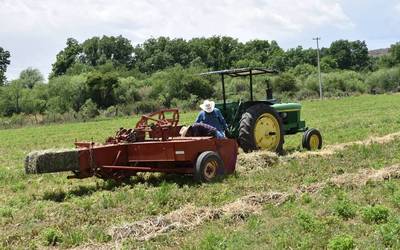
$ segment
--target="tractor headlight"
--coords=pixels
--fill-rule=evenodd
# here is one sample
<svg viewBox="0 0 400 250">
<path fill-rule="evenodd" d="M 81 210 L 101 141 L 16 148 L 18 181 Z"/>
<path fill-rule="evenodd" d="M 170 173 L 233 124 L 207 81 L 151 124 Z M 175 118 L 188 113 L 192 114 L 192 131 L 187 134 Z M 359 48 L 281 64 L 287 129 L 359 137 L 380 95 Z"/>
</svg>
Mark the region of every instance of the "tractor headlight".
<svg viewBox="0 0 400 250">
<path fill-rule="evenodd" d="M 281 113 L 281 117 L 284 119 L 287 118 L 288 114 L 286 112 L 282 112 L 284 113 Z"/>
</svg>

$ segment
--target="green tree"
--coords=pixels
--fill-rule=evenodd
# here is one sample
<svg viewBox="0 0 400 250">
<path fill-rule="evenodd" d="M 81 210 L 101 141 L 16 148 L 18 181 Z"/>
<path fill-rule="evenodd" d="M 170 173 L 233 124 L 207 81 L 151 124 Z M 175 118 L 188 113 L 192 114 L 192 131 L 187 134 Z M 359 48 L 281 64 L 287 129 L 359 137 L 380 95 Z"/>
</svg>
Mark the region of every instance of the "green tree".
<svg viewBox="0 0 400 250">
<path fill-rule="evenodd" d="M 96 66 L 104 64 L 108 61 L 112 61 L 115 66 L 124 65 L 129 67 L 132 62 L 132 58 L 133 48 L 129 40 L 121 36 L 116 37 L 112 36 L 104 36 L 101 38 L 97 37 L 93 37 L 83 42 L 81 46 L 82 50 L 82 54 L 79 59 L 84 63 L 91 66 Z"/>
<path fill-rule="evenodd" d="M 370 67 L 370 59 L 368 53 L 368 49 L 365 41 L 361 41 L 357 40 L 352 42 L 347 40 L 339 40 L 333 42 L 328 50 L 328 53 L 337 64 L 339 69 L 346 69 L 361 70 Z"/>
<path fill-rule="evenodd" d="M 293 74 L 287 73 L 283 73 L 276 77 L 273 82 L 274 89 L 278 92 L 293 92 L 297 91 L 297 84 L 296 79 Z"/>
<path fill-rule="evenodd" d="M 21 72 L 19 78 L 19 79 L 24 87 L 31 89 L 37 84 L 39 83 L 43 83 L 44 82 L 44 78 L 40 71 L 37 69 L 35 69 L 30 67 L 22 71 Z"/>
<path fill-rule="evenodd" d="M 5 74 L 8 66 L 10 63 L 10 59 L 9 61 L 10 56 L 10 52 L 5 50 L 1 47 L 0 48 L 0 86 L 4 85 L 6 78 Z"/>
<path fill-rule="evenodd" d="M 309 48 L 311 49 L 304 49 L 300 46 L 297 46 L 299 47 L 288 49 L 285 53 L 284 57 L 285 63 L 285 69 L 288 69 L 296 67 L 298 65 L 303 64 L 307 64 L 315 66 L 317 65 L 317 54 L 316 50 Z"/>
<path fill-rule="evenodd" d="M 239 58 L 242 60 L 247 60 L 259 62 L 261 65 L 279 70 L 283 70 L 285 65 L 284 64 L 285 59 L 284 58 L 285 53 L 279 46 L 275 40 L 270 42 L 266 40 L 252 40 L 247 42 L 242 46 L 240 47 Z"/>
<path fill-rule="evenodd" d="M 10 115 L 14 113 L 20 113 L 21 111 L 21 101 L 23 93 L 24 88 L 23 85 L 20 80 L 14 80 L 4 87 L 5 96 L 7 100 L 6 110 L 5 114 Z"/>
<path fill-rule="evenodd" d="M 329 49 L 329 53 L 333 59 L 337 62 L 339 68 L 342 69 L 350 69 L 352 65 L 352 54 L 350 42 L 347 40 L 337 40 L 339 41 L 334 41 L 331 45 Z"/>
<path fill-rule="evenodd" d="M 371 63 L 370 58 L 368 52 L 368 48 L 365 41 L 360 41 L 359 40 L 351 42 L 352 60 L 352 69 L 355 70 L 359 70 L 366 69 L 371 67 Z"/>
<path fill-rule="evenodd" d="M 384 67 L 392 67 L 400 63 L 400 42 L 397 43 L 393 44 L 392 44 L 389 50 L 389 53 L 380 57 L 378 62 L 379 66 Z"/>
<path fill-rule="evenodd" d="M 82 50 L 82 49 L 79 43 L 76 39 L 72 38 L 68 38 L 66 44 L 67 45 L 63 50 L 58 53 L 56 57 L 56 61 L 52 66 L 52 70 L 51 77 L 55 76 L 59 76 L 65 74 L 70 67 L 77 61 L 78 57 Z"/>
<path fill-rule="evenodd" d="M 109 73 L 103 74 L 98 72 L 94 72 L 89 75 L 87 79 L 86 84 L 88 88 L 88 94 L 96 105 L 100 108 L 107 108 L 116 104 L 117 103 L 117 99 L 115 95 L 114 89 L 118 87 L 118 80 L 117 76 L 113 73 Z"/>
</svg>

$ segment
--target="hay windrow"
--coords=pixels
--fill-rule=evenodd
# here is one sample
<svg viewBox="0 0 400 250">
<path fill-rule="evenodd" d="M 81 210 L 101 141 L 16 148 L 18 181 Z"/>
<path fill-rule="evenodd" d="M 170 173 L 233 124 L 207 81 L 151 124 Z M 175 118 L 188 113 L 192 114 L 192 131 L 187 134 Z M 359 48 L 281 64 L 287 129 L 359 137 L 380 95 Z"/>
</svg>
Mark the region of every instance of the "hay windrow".
<svg viewBox="0 0 400 250">
<path fill-rule="evenodd" d="M 238 156 L 238 160 L 236 170 L 240 172 L 247 172 L 253 170 L 269 167 L 278 163 L 279 162 L 279 158 L 277 154 L 276 153 L 264 150 L 259 150 L 261 151 L 255 151 L 255 152 L 239 154 Z"/>
<path fill-rule="evenodd" d="M 355 173 L 349 173 L 335 176 L 330 178 L 326 181 L 322 182 L 318 182 L 310 185 L 297 188 L 294 192 L 296 194 L 309 193 L 313 194 L 318 192 L 328 185 L 332 185 L 338 187 L 361 187 L 365 185 L 370 182 L 379 182 L 395 178 L 400 178 L 400 165 L 395 165 L 376 170 L 372 169 L 363 169 Z"/>
<path fill-rule="evenodd" d="M 285 157 L 291 159 L 295 158 L 299 159 L 303 158 L 307 158 L 315 156 L 319 156 L 323 157 L 332 155 L 339 151 L 342 151 L 347 148 L 352 146 L 359 145 L 368 146 L 372 144 L 384 144 L 389 143 L 399 138 L 400 138 L 400 132 L 395 132 L 397 133 L 394 133 L 379 137 L 371 137 L 365 140 L 362 140 L 350 142 L 331 145 L 326 146 L 322 149 L 317 151 L 313 151 L 297 152 L 291 154 Z"/>
<path fill-rule="evenodd" d="M 269 203 L 277 205 L 281 204 L 287 200 L 288 195 L 285 193 L 272 192 L 274 193 L 266 193 L 254 194 L 242 197 L 235 201 L 218 208 L 213 208 L 203 207 L 197 208 L 192 205 L 188 205 L 178 210 L 176 210 L 165 215 L 151 217 L 144 220 L 135 222 L 133 223 L 111 228 L 109 232 L 113 239 L 117 241 L 127 238 L 133 238 L 140 241 L 145 241 L 156 237 L 162 234 L 175 230 L 190 230 L 199 225 L 209 221 L 218 219 L 222 217 L 228 217 L 234 219 L 242 219 L 253 213 L 259 213 L 262 209 L 262 205 Z"/>
<path fill-rule="evenodd" d="M 353 187 L 358 187 L 363 186 L 370 182 L 378 182 L 394 178 L 400 178 L 400 165 L 392 165 L 394 166 L 387 167 L 380 169 L 376 170 L 372 169 L 363 169 L 357 173 L 351 174 L 345 174 L 333 177 L 328 180 L 329 184 L 340 187 L 346 187 L 344 186 Z"/>
<path fill-rule="evenodd" d="M 50 173 L 68 171 L 79 170 L 79 151 L 76 149 L 50 149 L 46 150 L 40 151 L 35 151 L 30 153 L 26 156 L 25 163 L 25 170 L 26 174 L 35 174 Z"/>
</svg>

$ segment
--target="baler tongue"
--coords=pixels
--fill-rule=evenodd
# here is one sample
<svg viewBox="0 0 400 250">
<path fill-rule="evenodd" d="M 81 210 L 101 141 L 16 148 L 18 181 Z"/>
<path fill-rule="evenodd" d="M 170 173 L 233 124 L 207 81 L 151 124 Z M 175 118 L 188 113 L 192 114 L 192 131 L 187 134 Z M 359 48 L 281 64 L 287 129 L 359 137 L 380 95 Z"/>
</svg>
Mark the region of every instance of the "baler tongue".
<svg viewBox="0 0 400 250">
<path fill-rule="evenodd" d="M 78 149 L 59 149 L 55 150 L 51 150 L 35 151 L 28 154 L 25 160 L 25 170 L 26 174 L 35 174 L 50 173 L 68 171 L 72 171 L 79 170 L 79 153 Z"/>
</svg>

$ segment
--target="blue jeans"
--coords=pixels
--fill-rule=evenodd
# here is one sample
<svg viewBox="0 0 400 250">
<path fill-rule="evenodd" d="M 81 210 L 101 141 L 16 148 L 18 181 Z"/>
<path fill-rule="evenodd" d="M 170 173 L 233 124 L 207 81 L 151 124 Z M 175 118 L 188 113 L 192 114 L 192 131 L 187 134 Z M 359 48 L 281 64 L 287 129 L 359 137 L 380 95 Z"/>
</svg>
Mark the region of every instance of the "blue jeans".
<svg viewBox="0 0 400 250">
<path fill-rule="evenodd" d="M 216 133 L 216 137 L 217 139 L 221 139 L 225 138 L 225 133 L 217 130 Z"/>
</svg>

